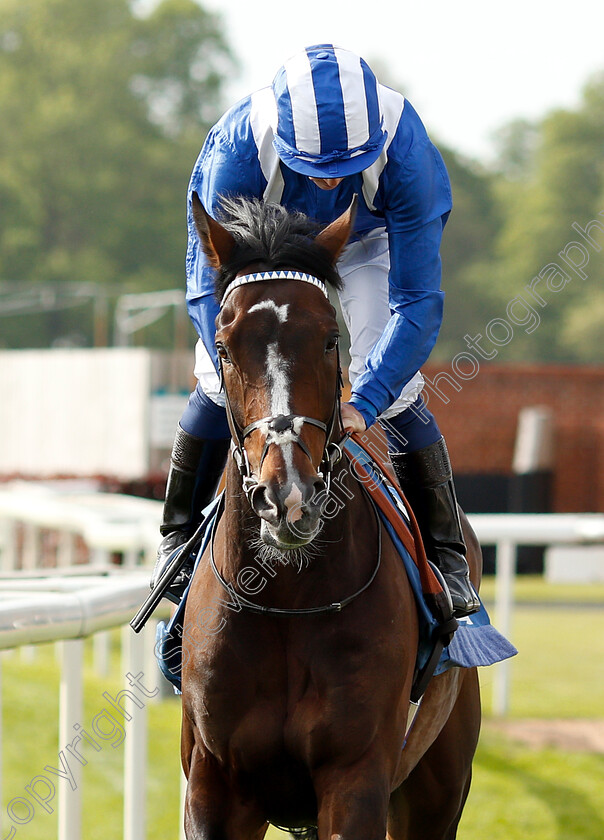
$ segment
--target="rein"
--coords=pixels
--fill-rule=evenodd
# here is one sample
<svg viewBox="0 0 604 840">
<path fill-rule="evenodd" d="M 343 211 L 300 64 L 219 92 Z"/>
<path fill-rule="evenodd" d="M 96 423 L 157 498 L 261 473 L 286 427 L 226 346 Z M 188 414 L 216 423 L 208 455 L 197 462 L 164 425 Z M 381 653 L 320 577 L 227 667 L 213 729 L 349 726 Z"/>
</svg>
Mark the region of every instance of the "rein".
<svg viewBox="0 0 604 840">
<path fill-rule="evenodd" d="M 254 430 L 261 430 L 265 435 L 265 441 L 258 469 L 261 469 L 271 444 L 280 445 L 280 436 L 287 436 L 287 442 L 296 443 L 311 461 L 311 453 L 301 437 L 302 428 L 306 424 L 314 425 L 325 433 L 325 444 L 319 470 L 325 482 L 327 494 L 330 490 L 333 469 L 342 457 L 342 447 L 331 440 L 340 414 L 340 404 L 343 382 L 339 351 L 337 346 L 337 380 L 331 417 L 327 423 L 312 417 L 294 414 L 268 416 L 255 421 L 242 428 L 235 419 L 227 389 L 224 386 L 223 363 L 219 356 L 219 370 L 221 385 L 225 395 L 227 420 L 231 432 L 233 456 L 242 478 L 243 489 L 249 501 L 259 482 L 258 477 L 254 475 L 245 448 L 245 440 Z M 224 304 L 226 299 L 235 289 L 251 283 L 272 280 L 295 280 L 308 283 L 320 289 L 328 299 L 328 292 L 323 281 L 311 275 L 295 271 L 267 271 L 237 277 L 227 287 L 222 297 L 221 308 Z"/>
<path fill-rule="evenodd" d="M 369 588 L 373 582 L 381 566 L 382 544 L 382 538 L 381 525 L 377 508 L 372 498 L 368 495 L 375 518 L 377 529 L 377 561 L 369 578 L 360 589 L 338 602 L 315 607 L 299 608 L 281 608 L 258 605 L 236 592 L 232 586 L 225 579 L 217 568 L 214 555 L 214 542 L 217 524 L 224 509 L 224 495 L 223 495 L 213 523 L 210 541 L 210 562 L 214 575 L 223 588 L 233 597 L 238 605 L 253 613 L 267 615 L 294 616 L 328 614 L 339 613 Z"/>
</svg>

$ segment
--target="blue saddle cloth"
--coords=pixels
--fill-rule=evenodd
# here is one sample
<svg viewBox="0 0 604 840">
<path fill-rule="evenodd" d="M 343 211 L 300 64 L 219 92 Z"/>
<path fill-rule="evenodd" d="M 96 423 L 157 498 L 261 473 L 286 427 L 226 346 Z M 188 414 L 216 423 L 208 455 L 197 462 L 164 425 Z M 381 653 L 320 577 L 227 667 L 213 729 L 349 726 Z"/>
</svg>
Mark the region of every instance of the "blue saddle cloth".
<svg viewBox="0 0 604 840">
<path fill-rule="evenodd" d="M 488 666 L 517 654 L 516 648 L 491 625 L 487 611 L 481 601 L 480 611 L 468 617 L 459 619 L 457 629 L 449 646 L 444 649 L 434 674 L 440 674 L 452 667 L 465 667 Z M 420 671 L 427 662 L 439 637 L 439 625 L 423 597 L 418 569 L 409 553 L 386 518 L 380 513 L 383 523 L 400 555 L 414 593 L 419 619 L 419 641 L 416 667 Z M 168 623 L 162 622 L 158 623 L 155 649 L 159 667 L 164 675 L 173 685 L 178 694 L 181 689 L 182 642 L 184 614 L 189 588 L 187 588 L 181 602 Z M 370 458 L 364 450 L 352 441 L 348 441 L 346 447 L 353 457 L 361 462 L 375 483 L 381 485 L 383 491 L 388 493 L 397 507 L 403 504 L 396 487 L 382 480 L 381 474 L 376 471 Z M 195 564 L 195 570 L 210 540 L 220 501 L 220 496 L 204 510 L 204 529 Z"/>
</svg>

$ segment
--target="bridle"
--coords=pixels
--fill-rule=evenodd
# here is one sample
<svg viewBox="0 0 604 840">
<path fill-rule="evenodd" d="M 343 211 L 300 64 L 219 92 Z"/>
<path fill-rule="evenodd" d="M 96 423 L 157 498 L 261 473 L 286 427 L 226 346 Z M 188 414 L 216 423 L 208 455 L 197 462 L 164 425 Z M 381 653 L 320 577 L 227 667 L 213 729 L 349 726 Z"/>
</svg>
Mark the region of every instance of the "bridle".
<svg viewBox="0 0 604 840">
<path fill-rule="evenodd" d="M 227 389 L 224 385 L 222 361 L 219 356 L 221 383 L 225 393 L 227 417 L 232 437 L 232 452 L 242 478 L 243 488 L 249 500 L 259 482 L 257 477 L 253 474 L 244 445 L 247 437 L 255 430 L 262 430 L 266 436 L 260 461 L 259 470 L 272 443 L 279 444 L 278 435 L 287 435 L 287 442 L 297 443 L 312 462 L 311 454 L 301 437 L 302 428 L 306 424 L 314 425 L 325 433 L 324 451 L 319 469 L 326 484 L 325 494 L 329 493 L 333 469 L 343 456 L 342 445 L 349 435 L 345 434 L 338 443 L 331 440 L 338 418 L 341 426 L 340 404 L 343 382 L 338 348 L 336 344 L 337 358 L 337 372 L 335 393 L 331 416 L 327 423 L 308 416 L 294 414 L 269 416 L 253 422 L 242 428 L 235 420 Z M 234 597 L 239 607 L 256 614 L 279 616 L 295 616 L 318 615 L 337 613 L 353 602 L 370 587 L 377 575 L 381 565 L 382 542 L 379 516 L 374 500 L 369 497 L 377 528 L 377 560 L 369 577 L 360 588 L 342 600 L 315 607 L 299 608 L 282 608 L 259 605 L 236 593 L 218 569 L 214 555 L 215 535 L 219 514 L 215 517 L 210 538 L 210 561 L 213 572 L 220 585 Z M 317 278 L 300 272 L 284 271 L 270 271 L 236 278 L 227 288 L 223 296 L 221 306 L 232 290 L 248 283 L 276 279 L 293 279 L 310 283 L 320 289 L 328 297 L 325 284 Z M 221 509 L 224 505 L 224 494 L 220 502 Z"/>
<path fill-rule="evenodd" d="M 219 370 L 221 386 L 224 391 L 227 417 L 232 439 L 232 453 L 241 476 L 243 489 L 249 501 L 259 482 L 258 477 L 253 473 L 245 447 L 245 439 L 256 430 L 264 432 L 265 440 L 258 468 L 260 472 L 271 444 L 279 445 L 285 442 L 297 444 L 312 462 L 312 455 L 300 435 L 305 424 L 312 425 L 322 430 L 325 435 L 325 443 L 319 471 L 326 485 L 325 493 L 329 493 L 333 469 L 342 457 L 342 444 L 347 435 L 339 442 L 331 441 L 340 415 L 340 402 L 343 384 L 338 345 L 336 343 L 337 361 L 337 374 L 333 405 L 330 418 L 327 423 L 305 415 L 291 414 L 283 414 L 267 416 L 253 422 L 242 428 L 235 419 L 229 395 L 224 383 L 223 362 L 219 355 Z M 328 295 L 324 282 L 317 277 L 297 271 L 267 271 L 237 277 L 227 287 L 222 297 L 221 308 L 233 290 L 249 283 L 271 280 L 295 280 L 308 283 L 320 289 L 327 299 Z"/>
</svg>

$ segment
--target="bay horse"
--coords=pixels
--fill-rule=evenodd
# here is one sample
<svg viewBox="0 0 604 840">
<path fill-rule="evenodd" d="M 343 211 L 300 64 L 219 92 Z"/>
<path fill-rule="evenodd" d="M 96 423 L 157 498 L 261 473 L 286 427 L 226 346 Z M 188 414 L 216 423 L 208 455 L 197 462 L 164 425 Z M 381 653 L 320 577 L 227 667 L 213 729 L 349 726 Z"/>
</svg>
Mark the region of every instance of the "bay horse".
<svg viewBox="0 0 604 840">
<path fill-rule="evenodd" d="M 412 592 L 403 564 L 364 490 L 334 446 L 340 440 L 338 324 L 324 284 L 339 285 L 335 263 L 351 235 L 353 207 L 320 232 L 304 217 L 258 201 L 231 200 L 224 206 L 230 220 L 215 222 L 194 194 L 194 219 L 201 244 L 217 275 L 217 295 L 222 302 L 217 320 L 216 340 L 233 442 L 227 470 L 222 512 L 192 582 L 186 607 L 183 639 L 181 755 L 186 778 L 185 830 L 188 840 L 261 840 L 271 822 L 300 836 L 340 840 L 453 840 L 467 795 L 480 723 L 480 701 L 476 669 L 454 668 L 431 680 L 410 732 L 406 733 L 418 638 L 418 621 Z M 473 583 L 480 584 L 480 549 L 465 520 L 465 532 Z M 332 517 L 322 516 L 320 502 L 337 485 L 345 502 Z"/>
</svg>

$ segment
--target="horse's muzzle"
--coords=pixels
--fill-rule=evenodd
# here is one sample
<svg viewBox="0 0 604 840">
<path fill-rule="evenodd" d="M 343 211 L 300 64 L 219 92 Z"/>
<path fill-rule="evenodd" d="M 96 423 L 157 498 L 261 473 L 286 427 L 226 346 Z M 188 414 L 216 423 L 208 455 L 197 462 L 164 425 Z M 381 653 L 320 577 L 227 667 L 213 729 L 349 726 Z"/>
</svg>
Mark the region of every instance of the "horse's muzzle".
<svg viewBox="0 0 604 840">
<path fill-rule="evenodd" d="M 250 503 L 254 511 L 261 519 L 261 537 L 265 543 L 281 550 L 295 549 L 312 541 L 321 528 L 321 507 L 320 502 L 325 489 L 325 483 L 319 475 L 313 481 L 304 485 L 302 489 L 296 485 L 283 487 L 275 482 L 261 481 L 253 489 L 249 495 Z"/>
</svg>

